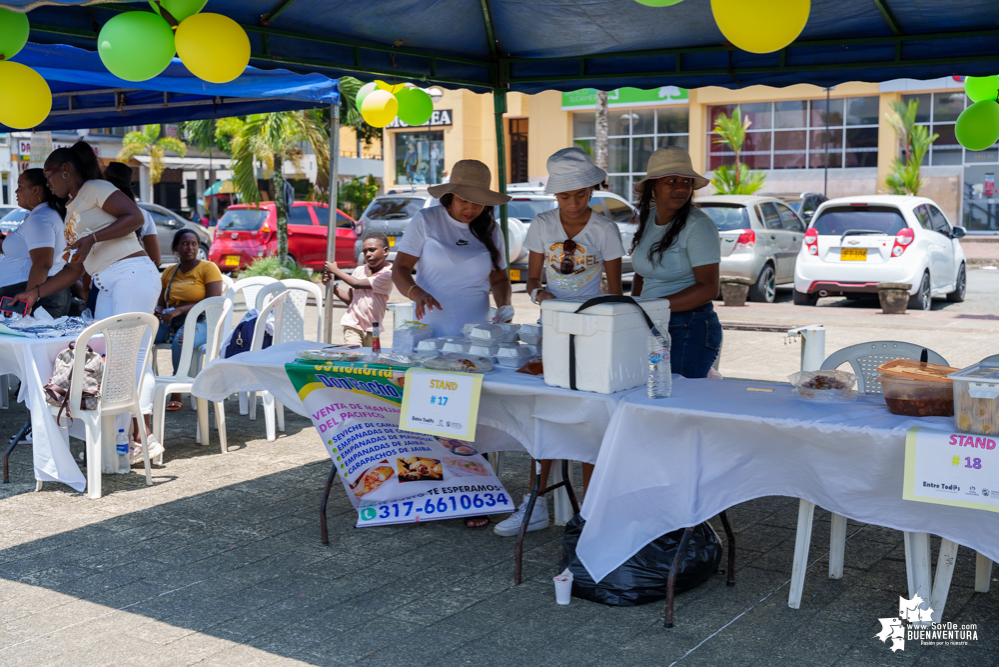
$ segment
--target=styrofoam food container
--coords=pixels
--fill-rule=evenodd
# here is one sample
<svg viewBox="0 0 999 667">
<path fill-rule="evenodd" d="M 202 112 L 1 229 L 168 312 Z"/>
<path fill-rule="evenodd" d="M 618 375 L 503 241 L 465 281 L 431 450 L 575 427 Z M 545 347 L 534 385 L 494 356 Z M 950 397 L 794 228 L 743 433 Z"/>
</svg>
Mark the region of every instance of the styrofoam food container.
<svg viewBox="0 0 999 667">
<path fill-rule="evenodd" d="M 526 344 L 522 347 L 524 347 L 530 351 L 530 357 L 542 356 L 542 344 Z"/>
<path fill-rule="evenodd" d="M 518 333 L 523 334 L 541 336 L 543 333 L 543 326 L 540 324 L 530 323 L 520 325 Z"/>
<path fill-rule="evenodd" d="M 497 344 L 491 345 L 472 341 L 468 351 L 469 354 L 484 357 L 494 361 L 496 360 L 498 351 L 500 350 L 500 346 Z"/>
<path fill-rule="evenodd" d="M 499 343 L 507 335 L 502 326 L 491 324 L 477 324 L 468 332 L 468 338 L 472 340 L 485 341 L 488 343 Z"/>
<path fill-rule="evenodd" d="M 416 352 L 438 352 L 446 341 L 442 338 L 430 338 L 418 342 L 416 348 Z"/>
<path fill-rule="evenodd" d="M 542 342 L 542 335 L 528 334 L 521 332 L 519 335 L 520 340 L 525 343 L 531 345 L 540 345 Z"/>
<path fill-rule="evenodd" d="M 467 323 L 462 326 L 461 332 L 465 337 L 469 337 L 470 333 L 476 326 L 485 325 L 491 325 L 492 323 L 488 321 L 483 320 L 481 321 L 476 321 Z"/>
<path fill-rule="evenodd" d="M 461 339 L 449 339 L 444 342 L 440 352 L 447 353 L 468 353 L 471 343 Z"/>
<path fill-rule="evenodd" d="M 609 394 L 646 384 L 648 371 L 648 338 L 650 330 L 645 318 L 633 303 L 603 303 L 595 305 L 580 313 L 575 312 L 588 298 L 546 299 L 541 305 L 544 333 L 542 348 L 545 383 L 551 386 L 569 387 L 569 339 L 573 335 L 576 360 L 576 389 Z M 638 298 L 637 302 L 651 320 L 668 324 L 670 312 L 668 299 Z"/>
<path fill-rule="evenodd" d="M 508 346 L 501 346 L 497 354 L 497 362 L 501 365 L 507 367 L 519 368 L 529 359 L 533 356 L 527 348 L 527 346 L 519 345 L 512 345 Z"/>
</svg>

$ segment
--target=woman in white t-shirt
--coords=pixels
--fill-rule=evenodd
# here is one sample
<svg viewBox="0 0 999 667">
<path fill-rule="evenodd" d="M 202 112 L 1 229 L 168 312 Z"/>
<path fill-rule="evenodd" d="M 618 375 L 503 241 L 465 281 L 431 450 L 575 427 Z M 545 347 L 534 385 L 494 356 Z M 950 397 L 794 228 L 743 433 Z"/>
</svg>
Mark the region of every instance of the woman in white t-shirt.
<svg viewBox="0 0 999 667">
<path fill-rule="evenodd" d="M 571 297 L 595 297 L 601 294 L 601 278 L 606 273 L 609 294 L 621 295 L 623 245 L 619 229 L 614 222 L 592 210 L 589 205 L 594 188 L 604 182 L 608 173 L 593 164 L 586 152 L 578 147 L 557 150 L 547 161 L 549 177 L 544 193 L 556 196 L 558 207 L 537 215 L 531 222 L 524 244 L 529 252 L 529 273 L 526 288 L 533 301 L 539 304 L 546 300 Z M 519 533 L 529 496 L 525 494 L 524 501 L 515 513 L 495 526 L 494 533 L 503 536 L 513 536 Z M 550 524 L 546 499 L 543 495 L 537 498 L 527 531 L 544 529 Z M 541 460 L 540 472 L 541 488 L 547 487 L 552 460 Z M 593 468 L 593 464 L 583 463 L 584 489 L 588 484 Z M 531 465 L 531 485 L 533 489 L 535 466 Z"/>
<path fill-rule="evenodd" d="M 65 263 L 61 257 L 65 244 L 62 215 L 65 210 L 65 202 L 57 198 L 47 186 L 42 169 L 28 169 L 18 177 L 16 193 L 18 205 L 30 212 L 18 228 L 9 234 L 2 242 L 3 259 L 0 263 L 0 297 L 5 296 L 13 297 L 22 292 L 33 289 L 61 270 Z M 52 317 L 60 317 L 68 313 L 71 301 L 70 289 L 64 289 L 36 302 L 35 307 L 43 307 Z"/>
<path fill-rule="evenodd" d="M 476 160 L 462 160 L 454 165 L 449 183 L 428 188 L 430 195 L 441 200 L 441 205 L 423 209 L 413 217 L 397 249 L 397 257 L 392 269 L 393 280 L 397 288 L 415 303 L 415 316 L 433 328 L 435 336 L 460 336 L 463 324 L 486 319 L 489 312 L 489 296 L 491 292 L 499 310 L 498 321 L 512 320 L 511 284 L 505 270 L 507 265 L 505 247 L 501 230 L 492 217 L 492 207 L 509 201 L 509 197 L 489 190 L 491 175 L 488 166 Z"/>
<path fill-rule="evenodd" d="M 153 313 L 160 293 L 160 274 L 135 236 L 135 231 L 142 227 L 143 217 L 136 203 L 108 181 L 102 179 L 101 164 L 92 147 L 81 139 L 70 148 L 59 148 L 46 159 L 44 170 L 51 190 L 57 197 L 68 197 L 64 231 L 67 247 L 65 268 L 40 285 L 17 296 L 32 304 L 37 300 L 71 286 L 86 271 L 100 290 L 94 315 L 97 320 L 126 313 L 136 312 Z M 147 434 L 152 438 L 148 420 L 151 414 L 155 380 L 148 367 L 141 387 L 140 404 L 146 423 Z M 149 441 L 149 457 L 158 456 L 164 449 L 153 439 Z M 116 428 L 126 428 L 126 421 L 121 421 Z M 139 358 L 139 368 L 143 367 L 144 358 Z"/>
</svg>

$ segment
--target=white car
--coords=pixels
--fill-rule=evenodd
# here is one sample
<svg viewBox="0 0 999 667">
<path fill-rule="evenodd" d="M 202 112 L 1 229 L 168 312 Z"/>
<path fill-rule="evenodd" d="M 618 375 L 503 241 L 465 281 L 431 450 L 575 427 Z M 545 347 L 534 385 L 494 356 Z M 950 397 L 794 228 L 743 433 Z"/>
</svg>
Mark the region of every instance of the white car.
<svg viewBox="0 0 999 667">
<path fill-rule="evenodd" d="M 893 195 L 837 198 L 823 203 L 816 212 L 807 231 L 795 266 L 794 283 L 794 304 L 814 306 L 818 298 L 828 296 L 854 297 L 865 294 L 876 294 L 878 283 L 886 282 L 911 284 L 909 308 L 929 310 L 932 297 L 944 297 L 953 302 L 964 301 L 966 289 L 965 255 L 959 241 L 966 233 L 965 228 L 952 226 L 934 202 L 928 198 Z"/>
</svg>

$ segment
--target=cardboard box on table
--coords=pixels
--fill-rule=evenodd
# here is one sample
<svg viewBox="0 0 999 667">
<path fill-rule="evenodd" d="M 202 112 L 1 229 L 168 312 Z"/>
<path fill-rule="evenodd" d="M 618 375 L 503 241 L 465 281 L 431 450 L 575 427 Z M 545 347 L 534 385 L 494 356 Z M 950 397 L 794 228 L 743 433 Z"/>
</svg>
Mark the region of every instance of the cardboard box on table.
<svg viewBox="0 0 999 667">
<path fill-rule="evenodd" d="M 608 394 L 640 386 L 646 383 L 648 374 L 648 338 L 650 327 L 635 303 L 597 303 L 578 313 L 574 312 L 592 298 L 548 299 L 541 304 L 543 329 L 542 350 L 545 383 L 551 386 L 570 388 L 570 335 L 574 337 L 576 364 L 575 389 Z M 669 300 L 653 298 L 636 298 L 636 302 L 653 322 L 660 321 L 667 326 L 670 316 Z"/>
</svg>

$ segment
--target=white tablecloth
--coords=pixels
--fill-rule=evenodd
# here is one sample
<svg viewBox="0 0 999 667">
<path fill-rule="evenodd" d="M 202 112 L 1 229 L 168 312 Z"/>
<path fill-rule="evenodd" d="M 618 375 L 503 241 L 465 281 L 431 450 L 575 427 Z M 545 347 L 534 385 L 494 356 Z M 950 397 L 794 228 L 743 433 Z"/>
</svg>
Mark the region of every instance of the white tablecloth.
<svg viewBox="0 0 999 667">
<path fill-rule="evenodd" d="M 55 357 L 74 340 L 76 336 L 47 339 L 35 339 L 0 334 L 0 374 L 12 374 L 20 380 L 20 388 L 17 400 L 25 403 L 31 414 L 35 479 L 42 481 L 55 481 L 64 483 L 81 492 L 85 489 L 86 479 L 69 451 L 69 429 L 59 427 L 46 402 L 43 388 L 50 378 Z M 92 340 L 91 347 L 97 351 L 103 353 L 103 338 Z M 72 430 L 75 437 L 82 432 L 82 422 L 77 421 Z M 18 456 L 16 449 L 12 456 Z"/>
<path fill-rule="evenodd" d="M 793 397 L 788 386 L 731 381 L 674 379 L 672 399 L 649 400 L 641 390 L 623 397 L 607 431 L 581 514 L 587 521 L 578 545 L 579 559 L 598 581 L 655 538 L 673 530 L 697 524 L 739 503 L 770 494 L 804 498 L 823 508 L 855 520 L 905 531 L 933 533 L 978 551 L 995 561 L 999 556 L 999 515 L 991 512 L 902 500 L 906 430 L 917 425 L 940 430 L 953 430 L 952 417 L 916 419 L 889 414 L 881 397 L 863 398 L 855 403 L 821 403 Z M 770 392 L 746 391 L 753 387 L 774 389 Z"/>
<path fill-rule="evenodd" d="M 475 446 L 482 453 L 509 450 L 526 450 L 536 458 L 561 458 L 592 463 L 596 461 L 603 436 L 617 403 L 627 391 L 610 396 L 550 387 L 540 378 L 517 373 L 507 368 L 498 368 L 484 377 Z M 317 348 L 313 341 L 292 341 L 254 352 L 246 352 L 229 359 L 218 359 L 209 364 L 196 378 L 193 388 L 194 395 L 216 402 L 235 392 L 268 390 L 281 402 L 298 415 L 308 416 L 284 369 L 285 364 L 294 361 L 299 350 Z"/>
</svg>

